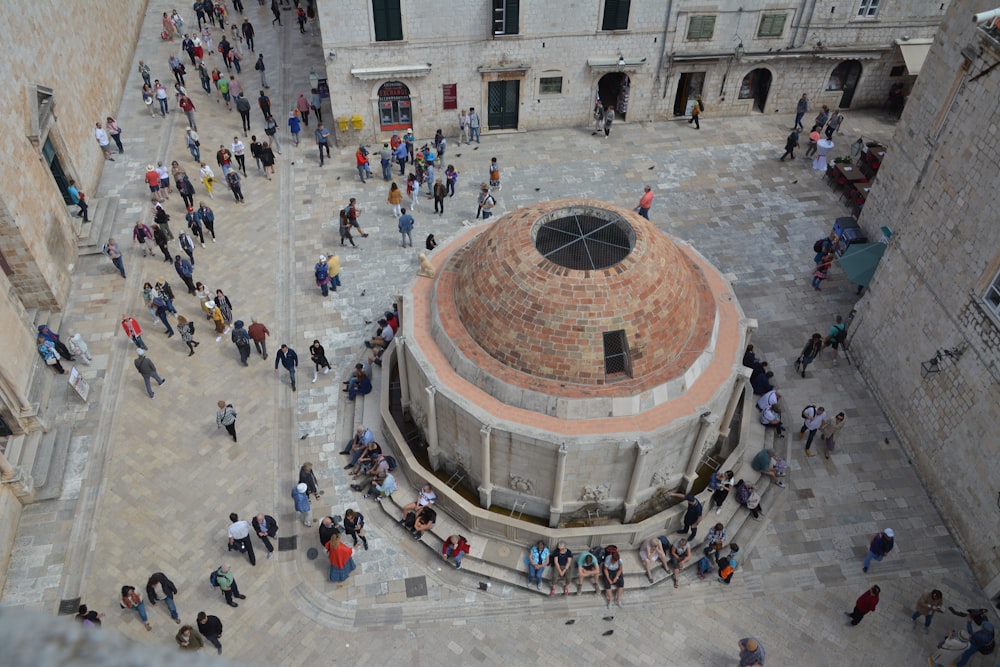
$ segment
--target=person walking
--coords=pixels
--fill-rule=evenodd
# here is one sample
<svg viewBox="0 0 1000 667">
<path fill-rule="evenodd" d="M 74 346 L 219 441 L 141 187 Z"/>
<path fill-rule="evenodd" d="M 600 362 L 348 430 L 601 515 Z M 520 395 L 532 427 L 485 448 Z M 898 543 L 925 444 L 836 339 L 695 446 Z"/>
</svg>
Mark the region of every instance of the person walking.
<svg viewBox="0 0 1000 667">
<path fill-rule="evenodd" d="M 293 489 L 290 496 L 293 498 L 295 511 L 299 513 L 304 526 L 311 527 L 312 523 L 311 510 L 311 506 L 308 497 L 307 491 L 308 487 L 305 483 L 298 483 Z"/>
<path fill-rule="evenodd" d="M 148 617 L 142 597 L 138 594 L 133 586 L 125 585 L 121 589 L 121 599 L 120 606 L 124 609 L 131 609 L 137 612 L 141 619 L 147 631 L 151 631 L 152 627 L 148 620 Z"/>
<path fill-rule="evenodd" d="M 443 180 L 437 180 L 432 187 L 435 211 L 441 216 L 444 212 L 444 201 L 447 194 L 447 187 Z"/>
<path fill-rule="evenodd" d="M 255 69 L 260 73 L 260 78 L 261 82 L 260 84 L 262 88 L 269 88 L 266 78 L 266 65 L 265 67 L 263 52 L 258 57 L 257 61 L 255 65 Z"/>
<path fill-rule="evenodd" d="M 606 107 L 604 115 L 603 129 L 606 140 L 609 137 L 615 115 L 615 110 L 613 106 L 610 105 Z"/>
<path fill-rule="evenodd" d="M 318 125 L 314 132 L 315 139 L 319 150 L 320 166 L 324 166 L 324 150 L 326 154 L 326 157 L 330 157 L 329 140 L 329 131 L 320 120 Z"/>
<path fill-rule="evenodd" d="M 318 340 L 314 340 L 309 349 L 310 357 L 315 366 L 314 371 L 314 375 L 312 379 L 312 384 L 317 381 L 321 369 L 324 375 L 330 371 L 331 366 L 325 354 L 325 349 Z"/>
<path fill-rule="evenodd" d="M 912 623 L 912 628 L 916 628 L 917 619 L 921 616 L 925 616 L 924 628 L 925 634 L 929 634 L 929 629 L 933 619 L 934 614 L 943 610 L 943 595 L 940 590 L 935 589 L 921 595 L 916 602 L 915 609 L 911 617 Z"/>
<path fill-rule="evenodd" d="M 195 294 L 196 288 L 193 279 L 193 266 L 187 259 L 182 259 L 181 255 L 176 255 L 174 259 L 174 266 L 176 271 L 189 290 L 189 294 Z"/>
<path fill-rule="evenodd" d="M 200 164 L 200 173 L 201 179 L 211 199 L 214 199 L 213 190 L 213 185 L 215 181 L 214 171 L 203 161 Z"/>
<path fill-rule="evenodd" d="M 839 348 L 844 346 L 846 350 L 846 340 L 847 336 L 846 327 L 840 315 L 835 316 L 835 322 L 828 331 L 828 335 L 824 341 L 824 347 L 833 347 L 833 366 L 838 366 L 838 352 Z"/>
<path fill-rule="evenodd" d="M 178 170 L 175 175 L 175 179 L 178 191 L 180 194 L 185 205 L 189 211 L 193 210 L 194 197 L 195 193 L 194 187 L 186 173 L 182 170 Z"/>
<path fill-rule="evenodd" d="M 398 220 L 398 229 L 401 235 L 401 247 L 412 247 L 412 234 L 414 226 L 414 219 L 412 215 L 408 213 L 406 209 L 402 207 L 401 211 L 401 215 Z"/>
<path fill-rule="evenodd" d="M 223 592 L 228 605 L 235 608 L 239 605 L 233 601 L 233 597 L 244 600 L 246 596 L 240 593 L 235 577 L 232 575 L 230 565 L 222 565 L 216 572 L 215 577 L 217 584 Z M 247 547 L 252 550 L 252 545 Z M 248 546 L 251 543 L 247 542 Z"/>
<path fill-rule="evenodd" d="M 153 88 L 155 96 L 159 105 L 162 118 L 165 118 L 167 113 L 169 113 L 168 102 L 168 93 L 166 87 L 159 80 L 155 80 Z"/>
<path fill-rule="evenodd" d="M 186 129 L 185 139 L 190 153 L 196 162 L 201 162 L 200 157 L 200 138 L 196 131 L 192 127 L 188 126 Z"/>
<path fill-rule="evenodd" d="M 189 321 L 183 316 L 178 315 L 177 319 L 178 329 L 180 333 L 182 341 L 186 344 L 189 350 L 189 356 L 193 356 L 195 352 L 194 348 L 201 344 L 194 340 L 194 323 Z"/>
<path fill-rule="evenodd" d="M 236 423 L 237 413 L 231 404 L 228 404 L 224 401 L 220 400 L 217 404 L 218 409 L 216 417 L 217 429 L 224 426 L 234 442 L 238 442 L 236 432 Z"/>
<path fill-rule="evenodd" d="M 255 346 L 256 350 L 262 357 L 265 361 L 267 359 L 266 338 L 270 333 L 266 326 L 258 322 L 253 318 L 251 318 L 251 324 L 248 329 L 248 333 Z"/>
<path fill-rule="evenodd" d="M 219 640 L 223 632 L 223 626 L 219 618 L 213 615 L 208 615 L 203 611 L 199 611 L 197 618 L 197 626 L 199 634 L 208 642 L 217 648 L 218 654 L 221 655 L 222 651 L 222 646 Z"/>
<path fill-rule="evenodd" d="M 964 667 L 975 653 L 991 654 L 995 647 L 995 628 L 989 621 L 984 610 L 971 611 L 967 616 L 966 632 L 969 636 L 969 646 L 962 654 L 955 667 Z M 980 626 L 978 630 L 973 629 L 975 624 Z"/>
<path fill-rule="evenodd" d="M 864 560 L 863 568 L 863 572 L 867 573 L 873 559 L 880 562 L 891 552 L 894 547 L 894 532 L 891 528 L 887 528 L 872 538 L 869 549 Z"/>
<path fill-rule="evenodd" d="M 651 186 L 645 184 L 644 189 L 644 193 L 641 197 L 638 205 L 634 210 L 641 216 L 648 220 L 650 219 L 648 214 L 652 204 L 654 196 Z"/>
<path fill-rule="evenodd" d="M 393 207 L 393 215 L 398 218 L 402 215 L 401 204 L 403 199 L 403 195 L 402 191 L 394 181 L 390 187 L 387 198 L 387 202 Z"/>
<path fill-rule="evenodd" d="M 264 142 L 260 151 L 260 157 L 267 180 L 272 180 L 272 176 L 275 172 L 275 158 L 274 153 L 270 147 L 268 142 Z M 272 118 L 270 122 L 274 122 Z"/>
<path fill-rule="evenodd" d="M 230 148 L 232 155 L 236 160 L 238 166 L 237 170 L 241 170 L 246 177 L 245 156 L 245 144 L 234 135 L 233 140 Z"/>
<path fill-rule="evenodd" d="M 244 136 L 246 136 L 250 129 L 250 112 L 251 108 L 249 100 L 248 101 L 241 91 L 235 100 L 235 106 L 240 115 Z"/>
<path fill-rule="evenodd" d="M 682 528 L 675 532 L 679 534 L 684 534 L 690 532 L 687 538 L 689 542 L 693 541 L 697 533 L 697 528 L 703 517 L 703 506 L 696 496 L 689 494 L 683 494 L 672 492 L 667 495 L 672 497 L 683 498 L 687 503 L 687 508 L 683 517 L 683 523 Z"/>
<path fill-rule="evenodd" d="M 840 111 L 840 109 L 835 109 L 829 120 L 825 131 L 825 135 L 827 139 L 832 141 L 832 137 L 835 132 L 839 133 L 840 128 L 844 120 L 844 116 Z"/>
<path fill-rule="evenodd" d="M 360 145 L 355 155 L 357 172 L 358 171 L 360 180 L 362 184 L 366 183 L 366 175 L 368 172 L 368 158 L 363 146 Z"/>
<path fill-rule="evenodd" d="M 802 411 L 801 416 L 804 420 L 799 432 L 799 438 L 800 440 L 808 429 L 809 434 L 805 446 L 805 454 L 810 457 L 815 455 L 811 451 L 811 446 L 817 432 L 828 417 L 824 407 L 809 405 Z"/>
<path fill-rule="evenodd" d="M 795 371 L 800 373 L 804 379 L 805 373 L 807 366 L 813 362 L 823 347 L 821 334 L 815 332 L 805 345 L 799 356 L 795 362 Z"/>
<path fill-rule="evenodd" d="M 283 366 L 288 372 L 290 377 L 291 389 L 294 393 L 296 391 L 295 376 L 295 371 L 298 364 L 298 357 L 294 350 L 287 346 L 287 344 L 282 344 L 275 358 L 275 364 L 274 368 L 275 374 L 277 374 L 279 365 Z"/>
<path fill-rule="evenodd" d="M 338 532 L 332 535 L 328 543 L 324 545 L 327 549 L 330 564 L 329 575 L 330 582 L 341 583 L 345 581 L 349 578 L 351 572 L 356 569 L 356 565 L 353 559 L 353 549 L 342 542 L 341 534 Z"/>
<path fill-rule="evenodd" d="M 228 528 L 228 546 L 230 551 L 235 550 L 246 553 L 252 566 L 255 566 L 256 560 L 250 536 L 251 527 L 249 523 L 244 520 L 240 520 L 237 513 L 231 513 L 229 516 L 231 523 Z"/>
<path fill-rule="evenodd" d="M 120 274 L 124 280 L 126 276 L 122 257 L 122 253 L 114 238 L 110 238 L 104 247 L 104 251 Z"/>
<path fill-rule="evenodd" d="M 199 202 L 199 207 L 197 211 L 198 217 L 204 228 L 208 230 L 211 235 L 213 244 L 216 242 L 216 235 L 214 229 L 215 218 L 213 210 L 203 202 Z"/>
<path fill-rule="evenodd" d="M 703 103 L 699 97 L 696 97 L 693 106 L 692 105 L 691 118 L 688 122 L 689 124 L 693 123 L 696 130 L 700 130 L 700 116 L 703 111 L 704 107 Z"/>
<path fill-rule="evenodd" d="M 790 156 L 794 161 L 794 151 L 799 145 L 799 135 L 797 130 L 792 130 L 786 139 L 785 150 L 784 154 L 781 156 L 780 161 L 784 161 L 785 157 Z"/>
<path fill-rule="evenodd" d="M 250 338 L 249 334 L 245 328 L 243 320 L 236 320 L 231 335 L 231 340 L 236 346 L 239 352 L 241 362 L 243 366 L 248 366 L 248 359 L 251 353 L 250 342 Z M 219 299 L 215 300 L 218 304 Z"/>
<path fill-rule="evenodd" d="M 246 202 L 242 190 L 241 177 L 236 169 L 231 169 L 226 177 L 227 183 L 234 195 L 235 202 L 242 204 Z"/>
<path fill-rule="evenodd" d="M 144 350 L 148 349 L 142 339 L 142 331 L 140 325 L 134 318 L 127 314 L 122 314 L 121 325 L 122 329 L 139 350 Z"/>
<path fill-rule="evenodd" d="M 857 600 L 852 612 L 844 612 L 847 616 L 851 618 L 850 625 L 857 626 L 866 614 L 875 611 L 879 601 L 880 587 L 875 585 L 863 593 Z"/>
<path fill-rule="evenodd" d="M 795 119 L 792 130 L 804 130 L 804 126 L 802 124 L 802 119 L 809 109 L 809 104 L 807 94 L 803 93 L 799 101 L 797 102 Z"/>
<path fill-rule="evenodd" d="M 156 379 L 158 386 L 165 384 L 165 380 L 158 375 L 155 365 L 152 361 L 146 354 L 146 347 L 141 347 L 137 349 L 137 357 L 134 361 L 134 365 L 137 371 L 143 378 L 148 396 L 152 399 L 154 398 L 154 393 L 151 387 L 150 379 Z"/>
<path fill-rule="evenodd" d="M 175 636 L 175 640 L 181 650 L 200 651 L 204 644 L 199 634 L 194 633 L 194 628 L 190 625 L 183 625 L 178 631 Z"/>
<path fill-rule="evenodd" d="M 763 647 L 759 640 L 753 637 L 741 638 L 738 643 L 739 653 L 739 667 L 764 667 L 765 661 L 765 652 Z"/>
<path fill-rule="evenodd" d="M 846 416 L 844 412 L 839 412 L 833 420 L 827 419 L 820 428 L 820 434 L 824 445 L 825 455 L 828 460 L 835 449 L 835 441 L 846 420 Z"/>
<path fill-rule="evenodd" d="M 194 251 L 194 242 L 186 232 L 181 231 L 178 235 L 178 245 L 181 250 L 186 253 L 190 261 L 192 268 L 195 264 Z"/>
<path fill-rule="evenodd" d="M 174 596 L 179 592 L 174 583 L 162 572 L 156 572 L 149 577 L 146 586 L 147 598 L 151 605 L 155 606 L 158 599 L 163 599 L 172 619 L 175 623 L 180 624 L 180 620 L 174 600 Z"/>
</svg>

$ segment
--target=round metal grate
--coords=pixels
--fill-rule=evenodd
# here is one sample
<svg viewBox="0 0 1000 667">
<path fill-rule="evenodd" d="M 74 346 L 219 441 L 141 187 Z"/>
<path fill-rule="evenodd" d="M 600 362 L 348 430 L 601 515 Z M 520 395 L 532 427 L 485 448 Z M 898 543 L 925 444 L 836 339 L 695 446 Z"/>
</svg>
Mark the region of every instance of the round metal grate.
<svg viewBox="0 0 1000 667">
<path fill-rule="evenodd" d="M 545 222 L 537 230 L 534 247 L 547 259 L 560 266 L 575 270 L 596 270 L 608 268 L 622 261 L 633 249 L 635 241 L 634 229 L 622 218 L 617 216 L 608 219 L 586 214 L 573 214 Z"/>
</svg>

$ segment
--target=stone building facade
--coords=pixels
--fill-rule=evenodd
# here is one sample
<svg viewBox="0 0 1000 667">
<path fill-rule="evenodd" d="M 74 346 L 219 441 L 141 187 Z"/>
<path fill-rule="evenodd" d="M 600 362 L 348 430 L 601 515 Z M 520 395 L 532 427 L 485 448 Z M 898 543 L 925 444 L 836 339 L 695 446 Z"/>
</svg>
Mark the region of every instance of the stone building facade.
<svg viewBox="0 0 1000 667">
<path fill-rule="evenodd" d="M 893 234 L 870 289 L 858 306 L 850 344 L 851 353 L 910 452 L 923 481 L 963 547 L 970 564 L 989 595 L 1000 593 L 1000 554 L 995 536 L 1000 532 L 1000 439 L 996 427 L 1000 419 L 1000 234 L 993 197 L 1000 182 L 1000 111 L 997 101 L 1000 90 L 1000 32 L 989 32 L 971 20 L 973 14 L 1000 6 L 996 0 L 954 0 L 931 49 L 860 221 L 870 238 L 878 238 L 880 226 L 888 226 Z"/>
<path fill-rule="evenodd" d="M 0 359 L 0 446 L 6 452 L 12 437 L 47 429 L 44 385 L 55 381 L 53 373 L 42 362 L 36 350 L 36 319 L 57 321 L 69 294 L 70 276 L 77 258 L 77 235 L 81 225 L 66 197 L 66 181 L 73 178 L 84 193 L 93 194 L 105 161 L 93 134 L 95 123 L 116 114 L 146 5 L 143 0 L 108 3 L 65 3 L 54 0 L 12 0 L 5 4 L 4 21 L 0 22 L 0 37 L 6 45 L 0 68 L 0 77 L 5 83 L 5 112 L 0 115 L 0 135 L 5 155 L 0 166 L 0 324 L 6 353 Z M 6 482 L 0 488 L 0 571 L 6 571 L 5 562 L 20 506 L 14 491 L 25 487 Z M 157 69 L 166 72 L 166 62 Z"/>
<path fill-rule="evenodd" d="M 335 11 L 320 11 L 328 83 L 340 145 L 383 139 L 412 127 L 418 138 L 430 138 L 440 127 L 448 137 L 456 136 L 459 109 L 476 107 L 485 132 L 589 125 L 596 103 L 615 107 L 617 122 L 658 121 L 687 116 L 699 97 L 710 115 L 794 114 L 796 101 L 806 92 L 812 101 L 810 119 L 822 104 L 846 109 L 885 105 L 890 87 L 896 82 L 911 87 L 948 0 L 889 0 L 696 2 L 689 0 L 577 0 L 568 3 L 533 0 L 473 0 L 460 4 L 439 0 L 338 0 Z"/>
</svg>

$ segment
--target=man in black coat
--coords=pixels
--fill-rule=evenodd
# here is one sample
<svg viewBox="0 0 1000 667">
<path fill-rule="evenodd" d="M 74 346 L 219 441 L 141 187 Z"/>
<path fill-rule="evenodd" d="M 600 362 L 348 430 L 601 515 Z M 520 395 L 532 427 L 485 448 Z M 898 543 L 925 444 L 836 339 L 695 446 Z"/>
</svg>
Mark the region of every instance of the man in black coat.
<svg viewBox="0 0 1000 667">
<path fill-rule="evenodd" d="M 178 592 L 176 587 L 172 581 L 162 572 L 156 572 L 149 577 L 146 585 L 147 599 L 151 605 L 156 605 L 158 599 L 164 599 L 166 605 L 173 620 L 180 625 L 180 619 L 173 598 Z"/>
<path fill-rule="evenodd" d="M 267 558 L 271 559 L 274 549 L 270 540 L 276 538 L 278 526 L 275 520 L 272 516 L 260 513 L 252 519 L 252 528 L 266 547 L 267 551 Z"/>
<path fill-rule="evenodd" d="M 197 618 L 197 624 L 199 633 L 210 643 L 217 648 L 218 654 L 222 654 L 222 645 L 218 638 L 222 635 L 223 629 L 222 623 L 219 618 L 213 615 L 208 615 L 203 611 L 199 611 Z"/>
</svg>

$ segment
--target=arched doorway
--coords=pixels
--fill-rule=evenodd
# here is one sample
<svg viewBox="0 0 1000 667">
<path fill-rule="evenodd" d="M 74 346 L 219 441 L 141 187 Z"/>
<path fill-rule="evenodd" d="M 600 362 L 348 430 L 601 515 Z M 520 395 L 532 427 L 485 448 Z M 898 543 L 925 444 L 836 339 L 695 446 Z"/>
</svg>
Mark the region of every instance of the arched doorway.
<svg viewBox="0 0 1000 667">
<path fill-rule="evenodd" d="M 829 78 L 826 91 L 842 91 L 842 97 L 838 106 L 842 109 L 849 108 L 863 68 L 858 60 L 848 60 L 842 62 L 834 69 Z"/>
<path fill-rule="evenodd" d="M 741 84 L 738 99 L 753 99 L 753 111 L 764 112 L 767 99 L 772 79 L 770 71 L 764 68 L 758 68 L 748 73 L 744 78 Z"/>
<path fill-rule="evenodd" d="M 384 131 L 400 130 L 404 131 L 412 126 L 412 114 L 410 92 L 406 85 L 398 81 L 390 81 L 381 85 L 378 91 L 380 129 Z"/>
<path fill-rule="evenodd" d="M 598 83 L 598 100 L 605 109 L 610 105 L 614 107 L 616 115 L 616 120 L 624 120 L 627 114 L 630 88 L 630 79 L 624 72 L 614 72 L 603 75 Z"/>
</svg>

